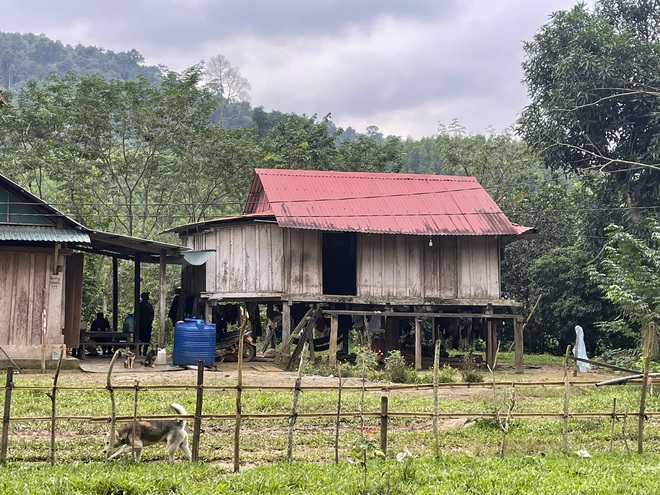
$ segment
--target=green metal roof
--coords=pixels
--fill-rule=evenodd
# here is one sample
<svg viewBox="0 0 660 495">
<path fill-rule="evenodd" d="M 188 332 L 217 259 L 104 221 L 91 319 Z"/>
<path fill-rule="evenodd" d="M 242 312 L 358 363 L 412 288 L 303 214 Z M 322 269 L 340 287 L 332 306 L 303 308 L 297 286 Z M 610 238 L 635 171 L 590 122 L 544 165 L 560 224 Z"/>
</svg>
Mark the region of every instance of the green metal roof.
<svg viewBox="0 0 660 495">
<path fill-rule="evenodd" d="M 0 241 L 17 241 L 46 242 L 59 242 L 92 243 L 88 232 L 66 229 L 60 229 L 52 227 L 31 226 L 11 225 L 0 225 Z"/>
</svg>

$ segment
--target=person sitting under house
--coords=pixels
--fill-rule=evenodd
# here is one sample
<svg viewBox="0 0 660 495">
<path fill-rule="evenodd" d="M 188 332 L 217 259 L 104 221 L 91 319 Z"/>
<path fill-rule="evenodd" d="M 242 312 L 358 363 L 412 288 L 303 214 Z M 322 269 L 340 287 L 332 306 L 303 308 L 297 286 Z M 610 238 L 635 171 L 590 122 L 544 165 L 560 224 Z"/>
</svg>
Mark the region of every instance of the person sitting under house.
<svg viewBox="0 0 660 495">
<path fill-rule="evenodd" d="M 111 330 L 111 327 L 109 322 L 102 312 L 98 312 L 96 315 L 96 319 L 91 323 L 90 327 L 90 331 L 95 332 L 107 332 Z M 113 342 L 113 339 L 110 337 L 95 337 L 94 340 L 98 343 L 102 343 Z M 107 355 L 113 353 L 111 346 L 103 346 L 102 351 L 103 355 Z"/>
</svg>

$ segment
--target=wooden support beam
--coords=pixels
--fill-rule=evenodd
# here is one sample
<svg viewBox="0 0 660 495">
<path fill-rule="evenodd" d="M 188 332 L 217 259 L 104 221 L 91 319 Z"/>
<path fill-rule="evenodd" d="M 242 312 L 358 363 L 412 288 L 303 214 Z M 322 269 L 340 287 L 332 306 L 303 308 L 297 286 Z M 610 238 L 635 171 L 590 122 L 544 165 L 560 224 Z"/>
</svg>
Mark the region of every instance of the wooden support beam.
<svg viewBox="0 0 660 495">
<path fill-rule="evenodd" d="M 164 348 L 165 332 L 166 304 L 166 250 L 161 249 L 160 255 L 159 270 L 160 277 L 159 284 L 159 320 L 158 333 L 157 346 L 159 349 Z"/>
<path fill-rule="evenodd" d="M 120 330 L 119 326 L 118 303 L 118 257 L 113 255 L 112 260 L 112 275 L 113 279 L 112 296 L 112 307 L 113 317 L 112 330 L 116 331 Z"/>
</svg>

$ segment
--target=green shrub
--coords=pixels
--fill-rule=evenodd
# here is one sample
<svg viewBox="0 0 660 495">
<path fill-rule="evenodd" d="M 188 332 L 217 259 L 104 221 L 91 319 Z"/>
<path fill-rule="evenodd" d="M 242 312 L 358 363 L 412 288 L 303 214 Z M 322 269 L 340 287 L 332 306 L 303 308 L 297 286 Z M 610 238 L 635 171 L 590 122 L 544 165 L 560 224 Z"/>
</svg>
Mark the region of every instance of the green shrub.
<svg viewBox="0 0 660 495">
<path fill-rule="evenodd" d="M 383 375 L 385 379 L 395 383 L 408 383 L 409 368 L 403 356 L 399 350 L 394 350 L 389 352 L 387 356 L 384 360 L 384 366 Z"/>
<path fill-rule="evenodd" d="M 463 382 L 470 383 L 480 383 L 484 381 L 484 376 L 483 372 L 477 369 L 466 369 L 461 372 Z"/>
<path fill-rule="evenodd" d="M 438 371 L 438 383 L 453 383 L 457 381 L 458 371 L 445 363 Z"/>
</svg>

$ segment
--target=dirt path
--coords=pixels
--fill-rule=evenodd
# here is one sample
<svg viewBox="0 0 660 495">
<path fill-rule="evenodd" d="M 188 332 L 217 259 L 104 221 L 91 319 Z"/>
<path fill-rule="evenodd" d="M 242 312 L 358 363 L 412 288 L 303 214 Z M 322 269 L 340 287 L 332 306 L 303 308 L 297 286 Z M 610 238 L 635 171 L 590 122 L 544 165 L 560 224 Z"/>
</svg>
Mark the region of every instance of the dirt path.
<svg viewBox="0 0 660 495">
<path fill-rule="evenodd" d="M 171 366 L 152 368 L 144 368 L 137 362 L 134 370 L 127 370 L 118 365 L 113 369 L 112 381 L 113 385 L 133 385 L 137 379 L 143 385 L 151 384 L 172 385 L 184 384 L 195 385 L 197 378 L 197 370 Z M 243 384 L 247 386 L 259 386 L 266 387 L 279 386 L 294 387 L 297 372 L 285 371 L 276 366 L 270 360 L 256 359 L 250 363 L 246 363 L 243 372 Z M 550 383 L 563 381 L 564 373 L 562 366 L 555 365 L 533 366 L 526 367 L 523 374 L 516 374 L 513 367 L 505 363 L 499 366 L 495 374 L 495 380 L 502 383 L 519 382 L 527 382 Z M 96 361 L 86 360 L 85 368 L 89 371 L 74 370 L 62 371 L 59 380 L 59 385 L 105 385 L 109 363 L 108 359 Z M 234 386 L 237 380 L 237 363 L 227 362 L 217 364 L 217 370 L 204 372 L 204 383 L 209 384 Z M 338 383 L 337 377 L 327 377 L 312 375 L 303 375 L 303 387 L 319 387 L 336 388 Z M 617 376 L 610 372 L 600 370 L 595 372 L 579 373 L 577 377 L 571 376 L 571 382 L 594 382 L 601 381 Z M 348 378 L 343 381 L 344 386 L 352 386 L 359 387 L 363 382 L 358 378 Z M 453 394 L 462 395 L 466 390 L 459 387 L 450 389 Z M 388 385 L 382 382 L 368 382 L 369 386 Z M 491 382 L 489 371 L 484 372 L 486 381 Z"/>
</svg>

